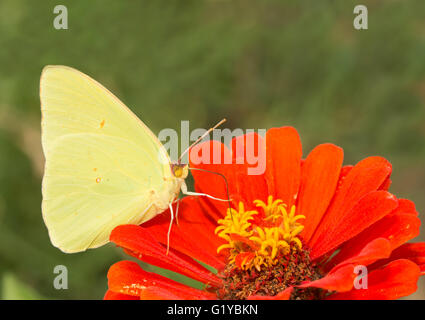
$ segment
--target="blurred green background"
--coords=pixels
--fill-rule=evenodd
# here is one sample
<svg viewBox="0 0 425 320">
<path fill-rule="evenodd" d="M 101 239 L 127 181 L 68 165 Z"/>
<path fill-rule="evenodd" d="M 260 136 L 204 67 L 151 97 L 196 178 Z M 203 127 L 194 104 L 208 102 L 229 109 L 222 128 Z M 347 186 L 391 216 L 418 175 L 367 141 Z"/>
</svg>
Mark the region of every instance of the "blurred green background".
<svg viewBox="0 0 425 320">
<path fill-rule="evenodd" d="M 228 128 L 266 128 L 285 125 L 295 126 L 301 135 L 305 155 L 318 143 L 331 142 L 345 148 L 345 164 L 355 163 L 368 155 L 382 155 L 393 163 L 393 184 L 391 189 L 398 197 L 412 198 L 425 221 L 425 144 L 425 0 L 388 1 L 264 1 L 212 1 L 140 1 L 84 0 L 60 1 L 0 0 L 0 297 L 5 299 L 24 298 L 95 299 L 102 298 L 107 286 L 106 274 L 109 266 L 124 257 L 120 250 L 111 245 L 79 254 L 65 255 L 51 245 L 41 217 L 41 179 L 44 162 L 40 142 L 40 113 L 38 91 L 40 73 L 43 66 L 49 64 L 62 64 L 74 67 L 92 76 L 121 98 L 156 133 L 167 127 L 179 130 L 180 120 L 190 120 L 191 127 L 209 127 L 225 116 L 228 120 Z M 353 7 L 359 3 L 367 5 L 369 12 L 369 31 L 358 31 L 353 28 Z M 67 265 L 69 272 L 69 290 L 53 290 L 53 267 L 60 264 Z M 53 8 L 59 4 L 67 5 L 69 30 L 53 29 Z M 411 298 L 424 298 L 424 280 L 421 287 Z"/>
</svg>

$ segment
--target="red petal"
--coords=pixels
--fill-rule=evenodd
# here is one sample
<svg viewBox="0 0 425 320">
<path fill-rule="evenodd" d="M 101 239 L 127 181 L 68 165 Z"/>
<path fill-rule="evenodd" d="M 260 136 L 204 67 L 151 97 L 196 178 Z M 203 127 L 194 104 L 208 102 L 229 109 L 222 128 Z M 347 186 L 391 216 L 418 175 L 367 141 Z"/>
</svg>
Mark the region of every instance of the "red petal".
<svg viewBox="0 0 425 320">
<path fill-rule="evenodd" d="M 204 196 L 199 196 L 198 199 L 199 199 L 199 203 L 203 211 L 211 220 L 217 221 L 220 219 L 224 218 L 226 212 L 229 205 L 222 202 L 215 201 Z M 204 193 L 201 188 L 197 185 L 195 180 L 195 184 L 194 187 L 197 193 L 198 192 Z M 232 203 L 233 205 L 233 200 Z"/>
<path fill-rule="evenodd" d="M 399 203 L 398 207 L 390 214 L 407 213 L 411 214 L 415 216 L 418 216 L 418 211 L 417 213 L 415 205 L 412 201 L 405 199 L 399 199 Z"/>
<path fill-rule="evenodd" d="M 315 259 L 335 248 L 344 242 L 355 236 L 368 227 L 388 214 L 397 207 L 398 203 L 396 197 L 385 191 L 376 191 L 370 193 L 365 196 L 350 210 L 346 213 L 341 213 L 340 221 L 335 221 L 335 225 L 330 226 L 326 233 L 323 233 L 319 240 L 313 248 L 311 254 L 311 258 Z"/>
<path fill-rule="evenodd" d="M 232 156 L 230 151 L 225 145 L 220 142 L 212 140 L 198 144 L 191 148 L 190 155 L 190 167 L 214 172 L 222 174 L 227 180 L 229 188 L 234 184 L 233 173 L 236 165 L 232 164 Z M 197 192 L 205 193 L 218 198 L 227 199 L 227 193 L 226 182 L 222 177 L 216 174 L 208 172 L 195 170 L 190 170 L 195 182 L 195 188 Z M 228 205 L 226 202 L 218 201 L 201 196 L 200 199 L 204 208 L 211 216 L 215 220 L 217 220 L 225 215 Z"/>
<path fill-rule="evenodd" d="M 391 185 L 392 181 L 390 177 L 391 176 L 388 176 L 381 186 L 380 185 L 379 190 L 383 190 L 387 191 Z"/>
<path fill-rule="evenodd" d="M 259 199 L 266 202 L 268 193 L 266 181 L 264 175 L 251 175 L 246 171 L 250 168 L 246 165 L 235 165 L 233 168 L 233 178 L 230 179 L 229 186 L 230 195 L 234 207 L 237 208 L 239 203 L 240 202 L 244 203 L 245 210 L 257 209 L 253 202 L 254 200 Z"/>
<path fill-rule="evenodd" d="M 140 298 L 136 296 L 128 295 L 120 293 L 115 292 L 110 290 L 107 290 L 106 294 L 105 292 L 104 300 L 139 300 Z"/>
<path fill-rule="evenodd" d="M 310 245 L 313 247 L 321 242 L 328 232 L 332 232 L 339 227 L 340 222 L 344 220 L 359 200 L 367 194 L 378 189 L 391 172 L 391 164 L 383 158 L 379 157 L 370 157 L 361 161 L 354 167 L 350 171 L 345 178 L 341 187 L 336 194 L 327 212 L 318 227 L 312 238 Z"/>
<path fill-rule="evenodd" d="M 263 175 L 250 175 L 246 173 L 246 169 L 240 169 L 240 167 L 238 171 L 237 168 L 234 173 L 236 183 L 234 183 L 231 189 L 233 189 L 231 197 L 236 208 L 239 201 L 243 202 L 246 210 L 257 210 L 258 208 L 254 205 L 253 201 L 257 199 L 267 202 L 267 186 L 266 181 Z"/>
<path fill-rule="evenodd" d="M 368 289 L 354 289 L 348 292 L 335 294 L 329 297 L 331 299 L 344 300 L 348 299 L 353 300 L 378 300 L 397 299 L 414 293 L 417 289 L 417 283 L 420 273 L 419 267 L 414 263 L 408 260 L 403 259 L 392 262 L 382 269 L 375 270 L 369 273 L 368 278 Z"/>
<path fill-rule="evenodd" d="M 320 279 L 313 281 L 304 283 L 297 286 L 301 288 L 306 288 L 313 287 L 325 289 L 325 290 L 342 292 L 349 291 L 353 286 L 356 275 L 354 272 L 354 265 L 350 264 L 349 265 L 345 265 L 329 273 L 324 277 Z"/>
<path fill-rule="evenodd" d="M 386 239 L 382 238 L 378 238 L 367 244 L 362 250 L 361 250 L 359 254 L 341 262 L 341 263 L 334 267 L 333 270 L 335 270 L 340 267 L 347 264 L 358 265 L 363 265 L 367 266 L 380 259 L 384 259 L 389 257 L 391 253 L 391 247 L 390 242 Z"/>
<path fill-rule="evenodd" d="M 157 287 L 149 287 L 141 291 L 140 298 L 142 300 L 184 300 L 184 297 L 178 295 L 171 291 L 170 290 Z"/>
<path fill-rule="evenodd" d="M 343 159 L 343 150 L 335 145 L 329 144 L 322 144 L 313 149 L 306 159 L 302 167 L 301 174 L 301 183 L 297 208 L 298 214 L 302 214 L 306 216 L 304 224 L 305 227 L 302 233 L 302 237 L 307 244 L 314 232 L 334 195 L 339 177 Z"/>
<path fill-rule="evenodd" d="M 269 296 L 253 295 L 248 297 L 247 300 L 289 300 L 293 290 L 293 287 L 289 287 L 285 289 L 285 290 L 274 296 Z"/>
<path fill-rule="evenodd" d="M 217 256 L 217 248 L 225 242 L 213 233 L 217 225 L 204 211 L 200 206 L 198 197 L 186 197 L 180 201 L 178 215 L 176 220 L 179 224 L 173 224 L 170 235 L 170 246 L 175 249 L 187 255 L 205 263 L 213 267 L 218 270 L 222 269 L 225 265 L 223 256 Z M 142 225 L 142 227 L 148 229 L 160 243 L 167 245 L 167 236 L 170 220 L 170 213 L 168 209 L 167 211 Z M 176 207 L 174 211 L 176 214 Z"/>
<path fill-rule="evenodd" d="M 341 170 L 340 175 L 337 186 L 336 190 L 336 194 L 338 193 L 342 186 L 344 182 L 346 177 L 353 168 L 355 166 L 351 165 L 346 165 L 341 168 Z"/>
<path fill-rule="evenodd" d="M 253 200 L 257 199 L 266 200 L 268 193 L 266 181 L 263 173 L 257 175 L 258 171 L 252 172 L 253 169 L 258 167 L 260 171 L 262 162 L 265 168 L 265 152 L 264 139 L 258 135 L 254 133 L 238 137 L 232 140 L 232 146 L 235 150 L 236 155 L 232 155 L 230 150 L 224 145 L 217 141 L 211 141 L 202 143 L 192 148 L 191 153 L 191 167 L 214 172 L 222 174 L 226 179 L 228 184 L 229 194 L 235 208 L 238 206 L 239 201 L 242 201 L 247 209 L 254 208 Z M 191 172 L 195 180 L 195 187 L 198 192 L 205 193 L 224 199 L 228 198 L 225 180 L 221 176 L 211 173 L 202 171 L 192 170 Z M 226 212 L 229 205 L 225 202 L 221 202 L 209 199 L 205 197 L 200 197 L 202 207 L 216 220 L 222 218 Z M 238 152 L 245 156 L 244 158 L 236 156 Z M 206 153 L 206 159 L 202 156 L 198 156 Z"/>
<path fill-rule="evenodd" d="M 108 272 L 108 282 L 109 290 L 116 292 L 139 297 L 144 296 L 143 291 L 149 288 L 159 288 L 163 292 L 168 291 L 176 297 L 179 297 L 183 299 L 209 299 L 214 298 L 213 294 L 189 287 L 167 278 L 156 274 L 144 271 L 137 263 L 129 261 L 121 261 L 111 266 Z"/>
<path fill-rule="evenodd" d="M 215 275 L 195 261 L 191 258 L 181 253 L 171 250 L 167 255 L 166 249 L 157 241 L 149 230 L 136 225 L 122 225 L 115 228 L 110 235 L 110 240 L 119 246 L 127 249 L 128 253 L 147 263 L 185 275 L 193 279 L 216 286 L 221 285 L 221 280 Z"/>
<path fill-rule="evenodd" d="M 243 253 L 239 253 L 235 258 L 235 265 L 239 268 L 241 268 L 242 264 L 243 261 L 244 263 L 244 259 L 247 263 L 248 262 L 255 258 L 255 253 L 251 252 L 241 252 Z"/>
<path fill-rule="evenodd" d="M 253 201 L 259 199 L 266 202 L 268 195 L 268 189 L 265 177 L 266 161 L 266 147 L 264 138 L 256 133 L 248 133 L 248 134 L 236 137 L 232 141 L 232 150 L 235 163 L 243 164 L 243 169 L 238 170 L 235 174 L 234 178 L 237 181 L 235 193 L 239 196 L 239 201 L 243 201 L 247 209 L 254 208 Z"/>
<path fill-rule="evenodd" d="M 388 259 L 377 262 L 374 266 L 381 266 L 386 264 L 394 260 L 401 259 L 408 259 L 418 265 L 421 271 L 421 275 L 425 275 L 425 241 L 420 243 L 407 243 L 394 250 L 391 255 Z"/>
<path fill-rule="evenodd" d="M 167 289 L 155 287 L 151 287 L 144 289 L 140 294 L 140 300 L 186 300 L 184 295 L 179 295 L 174 291 Z M 187 299 L 188 300 L 199 300 L 195 297 Z"/>
<path fill-rule="evenodd" d="M 191 155 L 191 167 L 211 171 L 209 172 L 194 170 L 190 170 L 195 180 L 195 188 L 197 192 L 205 193 L 223 199 L 228 199 L 226 184 L 227 180 L 228 191 L 234 207 L 238 207 L 238 203 L 241 201 L 249 208 L 254 206 L 251 198 L 258 193 L 264 193 L 266 189 L 264 175 L 248 175 L 249 165 L 243 163 L 238 165 L 235 159 L 233 159 L 230 150 L 224 145 L 217 141 L 210 141 L 198 145 L 192 148 Z M 228 208 L 228 202 L 213 200 L 200 195 L 200 201 L 203 208 L 214 220 L 218 220 L 224 216 Z M 196 163 L 192 162 L 192 153 L 196 155 L 204 153 L 207 154 L 207 159 L 201 157 L 204 162 Z M 221 176 L 210 172 L 220 173 Z"/>
<path fill-rule="evenodd" d="M 253 132 L 234 138 L 232 141 L 232 152 L 234 163 L 238 164 L 234 169 L 234 176 L 232 190 L 232 199 L 236 200 L 235 206 L 240 200 L 244 203 L 247 210 L 255 208 L 253 201 L 257 199 L 266 201 L 268 196 L 268 186 L 265 178 L 266 162 L 266 146 L 264 138 Z"/>
<path fill-rule="evenodd" d="M 234 159 L 240 159 L 244 162 L 239 163 L 250 163 L 252 164 L 249 158 L 252 156 L 258 156 L 265 151 L 265 141 L 263 137 L 254 132 L 239 136 L 232 139 L 231 148 L 232 154 Z"/>
<path fill-rule="evenodd" d="M 393 250 L 409 240 L 419 235 L 420 220 L 414 215 L 410 213 L 398 213 L 394 214 L 392 213 L 386 216 L 382 219 L 363 231 L 358 235 L 347 242 L 342 246 L 340 251 L 332 260 L 328 267 L 330 268 L 334 265 L 340 263 L 340 262 L 358 254 L 367 244 L 377 238 L 384 238 L 390 240 L 391 250 Z M 399 209 L 394 210 L 398 211 Z"/>
<path fill-rule="evenodd" d="M 268 185 L 269 194 L 274 196 L 275 199 L 281 199 L 289 208 L 294 204 L 297 197 L 300 183 L 300 165 L 302 153 L 301 141 L 297 132 L 293 127 L 282 127 L 280 128 L 273 128 L 267 131 L 266 142 L 267 165 L 265 174 Z"/>
</svg>

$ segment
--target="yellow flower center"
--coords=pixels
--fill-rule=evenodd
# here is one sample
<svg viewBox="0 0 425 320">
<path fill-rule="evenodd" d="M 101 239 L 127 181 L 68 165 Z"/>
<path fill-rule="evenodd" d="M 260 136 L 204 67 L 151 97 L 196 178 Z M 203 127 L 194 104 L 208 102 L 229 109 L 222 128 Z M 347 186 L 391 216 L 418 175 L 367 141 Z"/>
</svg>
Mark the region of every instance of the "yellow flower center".
<svg viewBox="0 0 425 320">
<path fill-rule="evenodd" d="M 269 196 L 266 203 L 260 200 L 255 200 L 254 203 L 258 210 L 245 211 L 244 204 L 240 201 L 238 211 L 228 208 L 225 218 L 218 220 L 219 226 L 215 229 L 215 233 L 227 242 L 217 249 L 218 253 L 225 249 L 229 249 L 229 263 L 235 264 L 239 269 L 246 270 L 254 268 L 260 271 L 262 267 L 269 267 L 277 264 L 280 258 L 287 255 L 292 251 L 296 251 L 302 249 L 302 243 L 298 236 L 305 226 L 296 221 L 306 217 L 302 215 L 296 215 L 296 207 L 293 205 L 288 213 L 286 206 L 281 199 L 273 200 L 273 196 Z M 261 216 L 258 208 L 263 210 L 263 216 Z"/>
</svg>

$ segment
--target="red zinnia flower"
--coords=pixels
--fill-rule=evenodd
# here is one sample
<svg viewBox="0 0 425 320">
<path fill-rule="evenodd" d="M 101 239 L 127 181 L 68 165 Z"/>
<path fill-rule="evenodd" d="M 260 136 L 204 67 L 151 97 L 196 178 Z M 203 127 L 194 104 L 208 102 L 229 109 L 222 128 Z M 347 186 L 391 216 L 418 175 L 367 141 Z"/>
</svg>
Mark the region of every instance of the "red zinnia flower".
<svg viewBox="0 0 425 320">
<path fill-rule="evenodd" d="M 238 137 L 232 141 L 232 145 L 242 142 L 244 147 L 231 155 L 237 164 L 225 165 L 210 164 L 190 165 L 221 173 L 227 178 L 232 206 L 231 211 L 226 202 L 219 202 L 203 197 L 186 197 L 181 201 L 177 225 L 172 226 L 170 252 L 166 254 L 169 211 L 142 225 L 122 225 L 113 230 L 110 239 L 132 256 L 150 264 L 173 271 L 205 283 L 205 290 L 195 289 L 156 274 L 143 271 L 136 262 L 122 261 L 111 266 L 108 274 L 109 288 L 105 299 L 319 299 L 396 299 L 416 292 L 418 277 L 425 272 L 425 243 L 405 243 L 419 234 L 420 221 L 412 201 L 397 198 L 387 191 L 390 185 L 391 164 L 382 157 L 369 157 L 352 166 L 343 166 L 343 150 L 333 144 L 322 144 L 313 149 L 306 158 L 302 159 L 301 143 L 297 131 L 290 127 L 269 129 L 265 141 L 255 134 Z M 222 177 L 200 171 L 192 171 L 197 191 L 223 198 L 228 196 Z M 266 152 L 267 166 L 263 175 L 247 175 L 249 164 L 235 159 L 243 159 L 246 147 L 254 140 L 257 153 Z M 212 141 L 193 147 L 192 152 L 202 152 L 209 148 L 211 156 L 221 154 L 222 159 L 230 154 L 229 148 L 216 141 Z M 357 265 L 367 267 L 367 288 L 355 286 Z M 197 261 L 215 268 L 217 273 L 211 272 Z"/>
</svg>

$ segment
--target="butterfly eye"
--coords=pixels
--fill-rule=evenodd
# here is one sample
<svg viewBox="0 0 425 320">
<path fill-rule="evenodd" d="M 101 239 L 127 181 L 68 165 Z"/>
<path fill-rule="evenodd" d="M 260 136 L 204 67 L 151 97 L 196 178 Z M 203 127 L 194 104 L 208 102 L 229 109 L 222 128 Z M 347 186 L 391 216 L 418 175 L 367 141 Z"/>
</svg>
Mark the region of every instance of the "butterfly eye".
<svg viewBox="0 0 425 320">
<path fill-rule="evenodd" d="M 180 178 L 183 172 L 182 168 L 177 166 L 176 166 L 174 171 L 174 175 L 179 178 Z"/>
<path fill-rule="evenodd" d="M 174 175 L 176 178 L 180 178 L 184 179 L 187 177 L 188 173 L 188 166 L 184 164 L 172 164 L 172 171 Z"/>
</svg>

